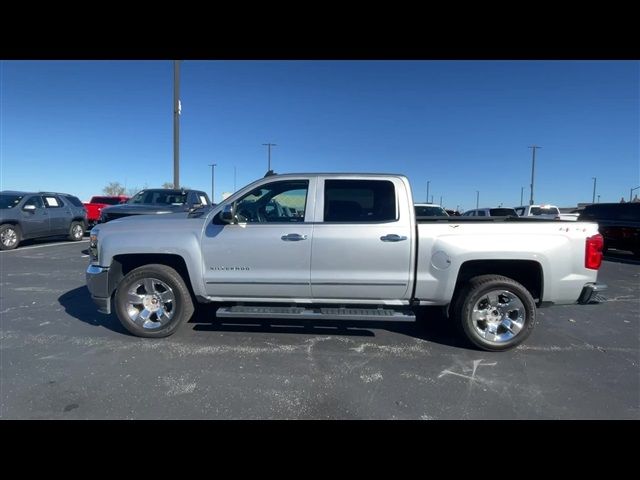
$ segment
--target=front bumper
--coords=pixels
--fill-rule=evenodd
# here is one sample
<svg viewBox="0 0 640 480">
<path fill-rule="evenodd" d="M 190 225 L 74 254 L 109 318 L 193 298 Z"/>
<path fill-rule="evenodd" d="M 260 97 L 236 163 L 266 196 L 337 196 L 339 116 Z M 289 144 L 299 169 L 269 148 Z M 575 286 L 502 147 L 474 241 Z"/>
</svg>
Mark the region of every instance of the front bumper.
<svg viewBox="0 0 640 480">
<path fill-rule="evenodd" d="M 86 271 L 86 283 L 92 299 L 98 307 L 98 311 L 102 313 L 109 314 L 111 313 L 111 301 L 109 289 L 109 267 L 103 267 L 90 264 Z"/>
<path fill-rule="evenodd" d="M 594 283 L 587 283 L 583 288 L 578 301 L 579 304 L 587 304 L 593 302 L 602 302 L 604 299 L 598 295 L 607 290 L 608 286 L 604 284 Z"/>
</svg>

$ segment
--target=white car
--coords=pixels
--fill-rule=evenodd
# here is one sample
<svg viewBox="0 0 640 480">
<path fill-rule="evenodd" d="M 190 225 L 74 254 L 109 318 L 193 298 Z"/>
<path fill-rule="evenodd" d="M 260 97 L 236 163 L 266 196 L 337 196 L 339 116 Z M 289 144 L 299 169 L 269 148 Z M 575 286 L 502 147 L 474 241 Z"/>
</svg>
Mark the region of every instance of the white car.
<svg viewBox="0 0 640 480">
<path fill-rule="evenodd" d="M 558 207 L 554 205 L 544 204 L 542 205 L 530 205 L 515 207 L 516 214 L 521 217 L 533 217 L 555 219 L 561 219 L 561 215 Z"/>
</svg>

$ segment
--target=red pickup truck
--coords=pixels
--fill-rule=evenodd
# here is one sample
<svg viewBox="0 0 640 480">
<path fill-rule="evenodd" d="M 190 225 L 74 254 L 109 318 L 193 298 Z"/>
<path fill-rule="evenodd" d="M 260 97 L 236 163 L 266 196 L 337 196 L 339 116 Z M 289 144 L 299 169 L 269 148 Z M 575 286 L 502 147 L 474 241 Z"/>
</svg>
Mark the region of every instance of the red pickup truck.
<svg viewBox="0 0 640 480">
<path fill-rule="evenodd" d="M 84 205 L 87 211 L 88 228 L 92 228 L 99 220 L 102 208 L 112 205 L 116 205 L 126 203 L 130 197 L 122 195 L 117 196 L 93 196 L 89 202 L 85 202 Z"/>
</svg>

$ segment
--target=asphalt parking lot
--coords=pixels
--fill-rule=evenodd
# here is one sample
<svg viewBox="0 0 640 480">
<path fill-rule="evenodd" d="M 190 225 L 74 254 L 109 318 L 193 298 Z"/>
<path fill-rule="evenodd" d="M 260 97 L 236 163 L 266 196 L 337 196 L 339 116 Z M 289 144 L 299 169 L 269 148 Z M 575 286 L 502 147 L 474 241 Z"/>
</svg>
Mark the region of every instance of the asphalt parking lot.
<svg viewBox="0 0 640 480">
<path fill-rule="evenodd" d="M 304 323 L 223 322 L 215 320 L 213 308 L 204 308 L 172 337 L 160 340 L 140 339 L 127 334 L 114 315 L 98 314 L 85 287 L 84 273 L 88 262 L 85 242 L 31 242 L 14 251 L 0 252 L 0 417 L 4 419 L 475 419 L 640 419 L 640 263 L 621 253 L 610 255 L 600 271 L 599 281 L 609 284 L 608 303 L 584 306 L 559 306 L 539 310 L 539 325 L 525 344 L 510 352 L 490 353 L 470 349 L 457 340 L 456 332 L 437 311 L 424 310 L 416 324 L 344 322 Z"/>
</svg>

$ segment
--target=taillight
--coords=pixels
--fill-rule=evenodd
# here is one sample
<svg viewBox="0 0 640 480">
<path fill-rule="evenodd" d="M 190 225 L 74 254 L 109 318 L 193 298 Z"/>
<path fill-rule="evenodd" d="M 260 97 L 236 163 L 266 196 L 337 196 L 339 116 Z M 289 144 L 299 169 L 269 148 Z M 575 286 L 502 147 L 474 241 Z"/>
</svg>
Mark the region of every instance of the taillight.
<svg viewBox="0 0 640 480">
<path fill-rule="evenodd" d="M 586 238 L 585 255 L 585 268 L 597 270 L 600 268 L 602 261 L 603 254 L 602 253 L 604 242 L 602 234 L 596 234 L 596 235 Z"/>
</svg>

